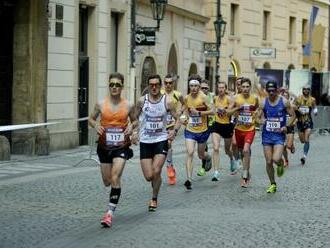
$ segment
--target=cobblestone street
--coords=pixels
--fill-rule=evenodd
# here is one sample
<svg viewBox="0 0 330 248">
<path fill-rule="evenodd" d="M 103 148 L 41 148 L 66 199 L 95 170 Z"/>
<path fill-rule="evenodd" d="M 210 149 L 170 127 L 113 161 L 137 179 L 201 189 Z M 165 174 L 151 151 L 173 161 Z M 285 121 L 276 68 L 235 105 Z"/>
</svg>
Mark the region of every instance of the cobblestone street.
<svg viewBox="0 0 330 248">
<path fill-rule="evenodd" d="M 260 138 L 256 138 L 252 152 L 252 182 L 250 188 L 242 189 L 239 185 L 239 175 L 229 176 L 228 160 L 221 150 L 221 159 L 224 169 L 219 182 L 211 182 L 211 173 L 204 177 L 194 177 L 192 192 L 186 192 L 183 184 L 185 180 L 184 159 L 184 142 L 181 136 L 175 143 L 175 159 L 178 177 L 177 186 L 167 186 L 164 174 L 157 213 L 147 212 L 147 203 L 151 196 L 151 187 L 144 179 L 140 168 L 137 147 L 135 147 L 135 157 L 127 163 L 124 173 L 122 183 L 123 192 L 114 219 L 114 223 L 112 229 L 102 229 L 99 223 L 107 205 L 109 189 L 104 188 L 101 181 L 99 170 L 94 161 L 83 161 L 79 166 L 74 167 L 81 159 L 88 156 L 88 147 L 81 147 L 76 149 L 53 153 L 46 157 L 13 157 L 11 162 L 0 163 L 0 247 L 9 248 L 36 247 L 80 247 L 158 247 L 325 247 L 330 247 L 330 195 L 329 191 L 330 179 L 329 155 L 330 137 L 314 134 L 311 140 L 311 148 L 307 163 L 303 168 L 298 163 L 303 147 L 296 141 L 296 150 L 289 168 L 283 178 L 277 180 L 278 190 L 277 194 L 266 194 L 268 183 Z M 195 173 L 199 162 L 194 159 Z"/>
</svg>

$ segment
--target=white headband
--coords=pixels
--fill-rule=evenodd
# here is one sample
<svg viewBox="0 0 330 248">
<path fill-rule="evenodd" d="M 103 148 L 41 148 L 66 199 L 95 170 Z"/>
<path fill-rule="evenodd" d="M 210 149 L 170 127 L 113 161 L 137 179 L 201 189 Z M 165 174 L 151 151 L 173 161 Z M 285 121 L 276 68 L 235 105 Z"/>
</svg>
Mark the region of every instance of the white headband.
<svg viewBox="0 0 330 248">
<path fill-rule="evenodd" d="M 198 80 L 194 79 L 193 79 L 189 81 L 189 85 L 200 85 L 200 82 Z"/>
</svg>

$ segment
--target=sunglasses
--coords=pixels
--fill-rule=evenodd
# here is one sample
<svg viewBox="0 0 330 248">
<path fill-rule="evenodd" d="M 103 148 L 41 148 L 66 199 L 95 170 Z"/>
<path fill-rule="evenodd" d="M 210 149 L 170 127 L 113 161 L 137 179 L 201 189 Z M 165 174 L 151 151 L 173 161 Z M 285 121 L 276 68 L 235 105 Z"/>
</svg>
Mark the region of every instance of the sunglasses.
<svg viewBox="0 0 330 248">
<path fill-rule="evenodd" d="M 123 84 L 116 82 L 118 83 L 109 83 L 109 87 L 112 88 L 117 87 L 115 88 L 120 88 L 124 85 Z"/>
<path fill-rule="evenodd" d="M 172 85 L 173 83 L 173 81 L 164 81 L 164 84 L 167 85 Z"/>
<path fill-rule="evenodd" d="M 201 87 L 202 90 L 209 90 L 209 88 L 207 87 Z"/>
<path fill-rule="evenodd" d="M 274 89 L 267 89 L 266 91 L 270 93 L 277 91 Z"/>
<path fill-rule="evenodd" d="M 303 88 L 303 90 L 306 90 L 310 91 L 310 89 L 308 88 Z"/>
<path fill-rule="evenodd" d="M 149 84 L 149 87 L 154 88 L 159 87 L 161 85 L 158 83 L 154 84 Z"/>
</svg>

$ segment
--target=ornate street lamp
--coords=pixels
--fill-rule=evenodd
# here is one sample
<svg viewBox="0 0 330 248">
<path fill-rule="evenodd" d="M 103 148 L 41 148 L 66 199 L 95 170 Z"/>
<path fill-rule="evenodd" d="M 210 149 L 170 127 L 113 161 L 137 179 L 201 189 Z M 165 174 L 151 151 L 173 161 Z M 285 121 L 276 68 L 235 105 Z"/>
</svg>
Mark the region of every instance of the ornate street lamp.
<svg viewBox="0 0 330 248">
<path fill-rule="evenodd" d="M 154 20 L 157 20 L 157 30 L 159 29 L 160 25 L 160 21 L 163 20 L 166 8 L 167 2 L 167 0 L 150 0 L 150 1 L 153 17 Z"/>
<path fill-rule="evenodd" d="M 220 54 L 221 38 L 224 37 L 226 26 L 227 23 L 223 20 L 221 13 L 221 1 L 219 0 L 217 0 L 217 18 L 214 22 L 214 26 L 216 35 L 216 46 L 217 50 L 216 63 L 216 83 L 218 82 L 220 78 L 219 71 L 220 67 L 220 63 L 219 58 L 220 60 Z"/>
</svg>

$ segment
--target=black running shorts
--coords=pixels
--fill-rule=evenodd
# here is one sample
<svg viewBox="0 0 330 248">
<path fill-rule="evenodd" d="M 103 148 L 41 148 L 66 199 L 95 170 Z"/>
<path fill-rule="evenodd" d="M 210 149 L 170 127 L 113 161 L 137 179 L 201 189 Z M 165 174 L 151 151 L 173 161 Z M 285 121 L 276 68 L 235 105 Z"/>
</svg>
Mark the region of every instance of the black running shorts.
<svg viewBox="0 0 330 248">
<path fill-rule="evenodd" d="M 232 138 L 234 130 L 234 125 L 232 123 L 228 124 L 223 124 L 216 122 L 215 122 L 212 127 L 211 130 L 212 134 L 214 132 L 219 134 L 222 138 L 226 139 L 228 138 Z"/>
<path fill-rule="evenodd" d="M 126 160 L 128 160 L 133 157 L 133 150 L 128 147 L 115 149 L 109 150 L 103 148 L 102 146 L 98 145 L 97 149 L 97 153 L 100 161 L 102 163 L 113 163 L 113 159 L 116 158 L 122 158 Z"/>
<path fill-rule="evenodd" d="M 144 143 L 140 142 L 140 159 L 150 159 L 154 158 L 155 155 L 160 154 L 164 154 L 166 157 L 168 150 L 168 140 L 164 140 L 166 141 L 163 141 L 155 143 Z"/>
</svg>

